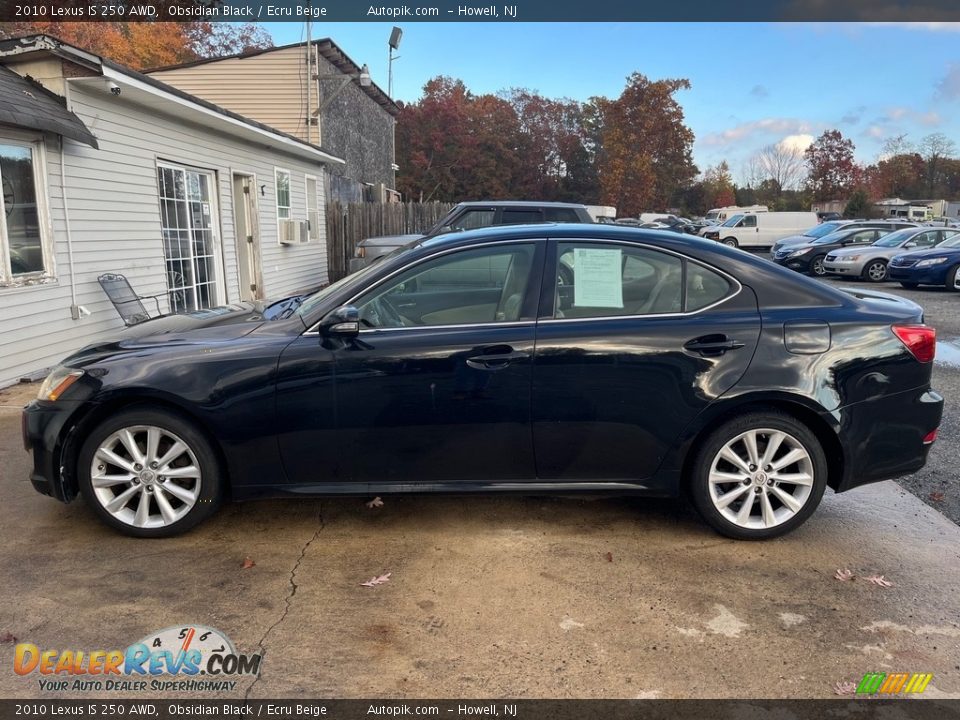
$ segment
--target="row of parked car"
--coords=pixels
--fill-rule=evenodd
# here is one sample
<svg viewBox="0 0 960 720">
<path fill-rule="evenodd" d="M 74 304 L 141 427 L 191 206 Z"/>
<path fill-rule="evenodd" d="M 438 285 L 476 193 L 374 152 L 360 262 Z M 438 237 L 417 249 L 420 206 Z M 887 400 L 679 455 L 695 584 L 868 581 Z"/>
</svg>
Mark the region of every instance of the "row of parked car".
<svg viewBox="0 0 960 720">
<path fill-rule="evenodd" d="M 896 281 L 906 288 L 915 288 L 921 285 L 943 286 L 960 291 L 960 230 L 954 228 L 925 226 L 906 221 L 875 220 L 854 221 L 831 221 L 812 227 L 801 235 L 786 237 L 776 242 L 771 251 L 771 259 L 782 266 L 816 276 L 832 275 L 863 279 L 871 282 Z"/>
</svg>

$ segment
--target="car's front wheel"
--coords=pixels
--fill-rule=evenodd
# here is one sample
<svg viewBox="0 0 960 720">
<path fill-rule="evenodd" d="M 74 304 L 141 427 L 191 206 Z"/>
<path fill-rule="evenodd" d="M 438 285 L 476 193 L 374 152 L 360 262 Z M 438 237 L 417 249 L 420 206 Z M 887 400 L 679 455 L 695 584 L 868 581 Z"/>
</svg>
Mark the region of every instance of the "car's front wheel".
<svg viewBox="0 0 960 720">
<path fill-rule="evenodd" d="M 809 273 L 820 278 L 826 274 L 824 263 L 825 255 L 817 255 L 810 261 L 809 268 Z"/>
<path fill-rule="evenodd" d="M 948 271 L 946 277 L 946 285 L 947 289 L 955 291 L 960 291 L 960 265 L 957 265 Z"/>
<path fill-rule="evenodd" d="M 194 424 L 174 413 L 158 409 L 134 408 L 119 413 L 96 427 L 83 443 L 78 458 L 77 476 L 81 493 L 94 511 L 105 523 L 126 534 L 137 537 L 166 537 L 185 532 L 212 514 L 218 507 L 223 493 L 217 456 L 210 443 Z"/>
<path fill-rule="evenodd" d="M 737 539 L 765 539 L 782 535 L 798 527 L 814 512 L 822 497 L 826 484 L 827 467 L 824 453 L 815 435 L 804 425 L 789 415 L 772 410 L 768 412 L 754 412 L 739 416 L 723 424 L 701 444 L 694 461 L 690 481 L 691 499 L 704 520 L 721 534 Z"/>
<path fill-rule="evenodd" d="M 882 260 L 875 260 L 867 263 L 863 271 L 863 278 L 868 281 L 873 282 L 881 282 L 887 279 L 887 263 Z"/>
</svg>

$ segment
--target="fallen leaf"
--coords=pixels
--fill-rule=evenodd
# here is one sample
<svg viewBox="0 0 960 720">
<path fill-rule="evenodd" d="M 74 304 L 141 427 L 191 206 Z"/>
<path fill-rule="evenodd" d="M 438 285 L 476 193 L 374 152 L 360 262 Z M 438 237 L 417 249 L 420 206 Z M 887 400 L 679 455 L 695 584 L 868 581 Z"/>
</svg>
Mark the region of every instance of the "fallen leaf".
<svg viewBox="0 0 960 720">
<path fill-rule="evenodd" d="M 366 507 L 371 509 L 376 508 L 382 507 L 384 504 L 381 498 L 378 496 L 373 499 L 365 503 Z"/>
<path fill-rule="evenodd" d="M 929 499 L 934 502 L 942 502 L 944 499 L 944 492 L 934 491 L 929 494 Z"/>
<path fill-rule="evenodd" d="M 613 562 L 613 557 L 611 552 L 607 552 L 605 556 L 607 562 Z"/>
<path fill-rule="evenodd" d="M 7 632 L 0 636 L 0 643 L 7 644 L 16 644 L 18 639 L 11 633 Z"/>
<path fill-rule="evenodd" d="M 837 695 L 847 695 L 852 694 L 855 692 L 857 685 L 852 682 L 841 681 L 834 684 L 834 693 Z"/>
<path fill-rule="evenodd" d="M 248 556 L 244 560 L 242 564 L 242 569 L 249 569 L 255 566 L 256 564 L 253 559 Z"/>
<path fill-rule="evenodd" d="M 892 587 L 893 583 L 885 579 L 884 575 L 872 575 L 874 576 L 867 577 L 866 580 L 872 583 L 882 587 Z"/>
<path fill-rule="evenodd" d="M 842 581 L 847 581 L 851 580 L 855 577 L 852 571 L 848 569 L 838 569 L 835 574 L 835 579 Z"/>
<path fill-rule="evenodd" d="M 368 581 L 360 584 L 361 586 L 368 587 L 374 587 L 388 582 L 392 573 L 387 573 L 380 576 L 376 576 L 372 578 Z"/>
</svg>

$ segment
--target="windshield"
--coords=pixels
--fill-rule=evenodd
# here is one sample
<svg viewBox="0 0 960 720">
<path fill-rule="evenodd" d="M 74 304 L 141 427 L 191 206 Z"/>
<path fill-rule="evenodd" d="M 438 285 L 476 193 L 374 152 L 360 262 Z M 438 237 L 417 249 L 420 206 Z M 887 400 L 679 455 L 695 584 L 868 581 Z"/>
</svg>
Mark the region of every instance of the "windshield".
<svg viewBox="0 0 960 720">
<path fill-rule="evenodd" d="M 298 307 L 296 312 L 302 318 L 327 301 L 326 300 L 345 287 L 361 280 L 380 267 L 381 262 L 407 251 L 408 247 L 401 247 L 386 255 L 380 260 L 364 267 L 360 271 L 346 276 L 310 296 Z"/>
<path fill-rule="evenodd" d="M 742 214 L 738 214 L 732 216 L 725 221 L 722 225 L 724 227 L 732 227 L 736 225 L 739 221 L 743 219 L 744 216 Z"/>
<path fill-rule="evenodd" d="M 909 238 L 916 234 L 916 230 L 912 229 L 903 229 L 905 230 L 895 231 L 873 244 L 878 247 L 884 247 L 888 248 L 893 247 L 897 247 Z"/>
<path fill-rule="evenodd" d="M 820 224 L 805 231 L 802 234 L 809 237 L 816 238 L 821 238 L 836 231 L 843 224 L 835 222 L 828 222 Z"/>
</svg>

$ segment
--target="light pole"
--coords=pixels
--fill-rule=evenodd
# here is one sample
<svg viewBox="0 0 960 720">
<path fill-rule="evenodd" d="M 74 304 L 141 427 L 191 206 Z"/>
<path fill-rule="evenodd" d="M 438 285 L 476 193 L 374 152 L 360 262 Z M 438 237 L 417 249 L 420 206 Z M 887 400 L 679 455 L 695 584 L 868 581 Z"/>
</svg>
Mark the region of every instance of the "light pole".
<svg viewBox="0 0 960 720">
<path fill-rule="evenodd" d="M 393 94 L 393 81 L 392 64 L 395 59 L 399 59 L 399 56 L 395 56 L 394 52 L 398 49 L 403 32 L 400 27 L 394 26 L 388 41 L 389 48 L 388 61 L 388 96 L 392 98 Z"/>
</svg>

